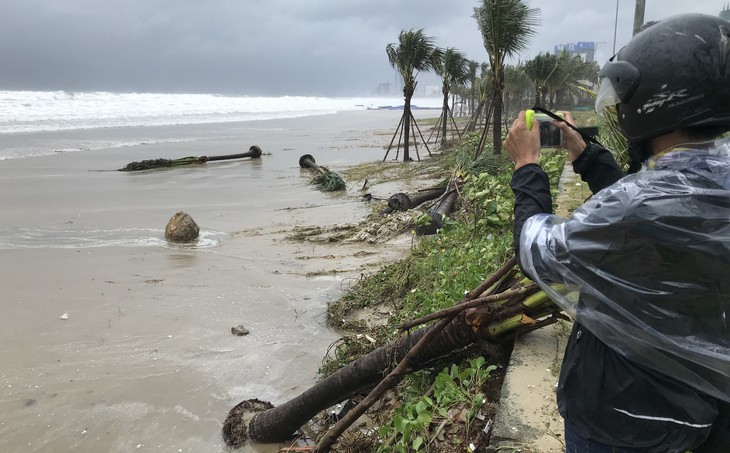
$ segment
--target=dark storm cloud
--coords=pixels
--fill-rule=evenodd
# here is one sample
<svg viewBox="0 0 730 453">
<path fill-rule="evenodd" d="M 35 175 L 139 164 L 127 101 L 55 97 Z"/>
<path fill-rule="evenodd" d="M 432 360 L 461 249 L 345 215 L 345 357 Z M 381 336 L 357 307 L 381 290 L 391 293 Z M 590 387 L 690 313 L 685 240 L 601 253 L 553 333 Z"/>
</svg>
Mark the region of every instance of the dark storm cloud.
<svg viewBox="0 0 730 453">
<path fill-rule="evenodd" d="M 104 0 L 0 0 L 0 89 L 43 89 L 235 93 L 248 94 L 319 94 L 323 95 L 370 94 L 377 84 L 394 80 L 394 73 L 387 60 L 384 48 L 404 29 L 421 28 L 442 47 L 455 47 L 477 62 L 488 60 L 472 14 L 477 1 L 409 0 Z M 555 44 L 573 41 L 599 41 L 599 61 L 608 57 L 612 46 L 616 3 L 606 0 L 574 1 L 528 2 L 541 10 L 542 26 L 522 60 L 552 49 Z M 647 21 L 655 15 L 689 11 L 680 0 L 647 0 Z M 634 2 L 621 0 L 619 40 L 621 45 L 630 37 Z M 721 8 L 721 1 L 694 1 L 690 8 L 716 14 Z M 423 74 L 424 83 L 438 83 L 434 76 Z"/>
</svg>

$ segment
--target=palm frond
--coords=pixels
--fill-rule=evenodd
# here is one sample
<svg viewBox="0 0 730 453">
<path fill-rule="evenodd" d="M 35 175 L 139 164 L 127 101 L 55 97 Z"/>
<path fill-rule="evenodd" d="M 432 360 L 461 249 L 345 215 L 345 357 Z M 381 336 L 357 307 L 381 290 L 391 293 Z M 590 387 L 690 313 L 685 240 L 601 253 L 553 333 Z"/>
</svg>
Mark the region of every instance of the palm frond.
<svg viewBox="0 0 730 453">
<path fill-rule="evenodd" d="M 478 175 L 482 173 L 487 173 L 493 175 L 497 175 L 504 170 L 505 166 L 510 163 L 509 159 L 505 156 L 500 154 L 486 153 L 482 153 L 474 159 L 473 153 L 467 152 L 461 152 L 456 157 L 456 163 L 457 173 L 466 173 L 474 175 Z"/>
<path fill-rule="evenodd" d="M 540 23 L 539 16 L 540 8 L 530 8 L 521 0 L 482 0 L 481 4 L 474 8 L 474 16 L 480 31 L 493 68 L 496 64 L 501 67 L 505 57 L 511 57 L 525 49 L 536 32 L 536 28 Z"/>
<path fill-rule="evenodd" d="M 618 120 L 618 115 L 616 106 L 609 107 L 605 107 L 603 112 L 599 112 L 598 119 L 599 130 L 600 132 L 598 139 L 606 148 L 610 150 L 619 164 L 626 171 L 630 164 L 630 159 L 628 153 L 628 139 L 621 129 Z M 582 87 L 577 88 L 595 98 L 597 94 L 592 90 Z"/>
<path fill-rule="evenodd" d="M 200 157 L 193 156 L 176 159 L 153 159 L 131 162 L 124 166 L 118 171 L 139 171 L 157 168 L 164 168 L 171 167 L 194 164 L 203 163 Z"/>
<path fill-rule="evenodd" d="M 344 190 L 346 189 L 346 184 L 342 178 L 336 173 L 331 171 L 325 167 L 321 167 L 312 180 L 312 183 L 320 190 L 324 192 L 328 192 Z"/>
<path fill-rule="evenodd" d="M 405 85 L 415 84 L 415 73 L 432 69 L 433 65 L 432 56 L 436 47 L 433 38 L 426 36 L 422 29 L 412 30 L 402 30 L 399 35 L 398 43 L 389 43 L 386 47 L 386 53 L 390 63 L 402 75 Z"/>
</svg>

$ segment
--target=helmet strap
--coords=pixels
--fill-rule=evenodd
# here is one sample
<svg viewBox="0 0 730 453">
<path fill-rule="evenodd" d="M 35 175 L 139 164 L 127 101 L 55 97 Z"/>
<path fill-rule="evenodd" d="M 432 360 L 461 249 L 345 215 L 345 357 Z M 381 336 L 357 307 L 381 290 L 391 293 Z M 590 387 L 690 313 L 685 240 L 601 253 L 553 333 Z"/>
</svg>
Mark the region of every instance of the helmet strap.
<svg viewBox="0 0 730 453">
<path fill-rule="evenodd" d="M 651 156 L 651 149 L 648 141 L 642 141 L 640 142 L 628 141 L 628 153 L 630 160 L 629 167 L 627 171 L 628 174 L 636 173 L 640 170 L 643 163 L 645 161 Z"/>
</svg>

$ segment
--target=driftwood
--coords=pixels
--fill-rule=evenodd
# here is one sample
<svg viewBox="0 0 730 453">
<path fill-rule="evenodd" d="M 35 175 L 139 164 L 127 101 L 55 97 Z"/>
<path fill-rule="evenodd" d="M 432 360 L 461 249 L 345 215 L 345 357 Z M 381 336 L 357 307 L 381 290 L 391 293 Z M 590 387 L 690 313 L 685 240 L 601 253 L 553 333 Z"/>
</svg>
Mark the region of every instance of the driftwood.
<svg viewBox="0 0 730 453">
<path fill-rule="evenodd" d="M 277 407 L 255 400 L 246 400 L 234 407 L 224 422 L 223 437 L 228 446 L 240 446 L 247 440 L 266 443 L 281 442 L 292 438 L 295 432 L 320 412 L 340 402 L 373 389 L 368 396 L 342 418 L 319 442 L 316 452 L 326 452 L 346 428 L 361 415 L 389 388 L 395 385 L 405 373 L 426 367 L 438 360 L 470 347 L 480 340 L 498 344 L 519 334 L 533 330 L 554 322 L 560 317 L 560 311 L 535 285 L 514 281 L 516 260 L 512 258 L 507 264 L 472 291 L 456 306 L 433 315 L 429 319 L 441 319 L 438 323 L 414 331 L 357 359 L 324 379 L 300 395 Z M 427 321 L 415 320 L 416 325 Z"/>
</svg>

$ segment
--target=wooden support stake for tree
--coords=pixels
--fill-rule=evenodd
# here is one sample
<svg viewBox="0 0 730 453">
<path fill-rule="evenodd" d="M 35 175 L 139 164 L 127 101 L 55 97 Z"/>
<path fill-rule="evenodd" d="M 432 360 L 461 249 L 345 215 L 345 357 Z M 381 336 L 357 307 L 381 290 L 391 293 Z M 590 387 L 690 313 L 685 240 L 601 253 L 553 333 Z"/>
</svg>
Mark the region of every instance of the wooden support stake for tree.
<svg viewBox="0 0 730 453">
<path fill-rule="evenodd" d="M 402 137 L 402 133 L 401 129 L 404 119 L 405 115 L 406 114 L 402 115 L 399 123 L 394 133 L 390 143 L 386 151 L 386 153 L 383 159 L 383 163 L 386 160 L 394 141 L 396 136 L 398 135 L 399 131 L 401 131 L 401 135 Z M 399 145 L 400 143 L 400 137 L 399 139 Z M 397 158 L 397 153 L 396 155 L 396 160 Z"/>
<path fill-rule="evenodd" d="M 444 115 L 443 114 L 443 110 L 437 122 L 433 127 L 430 134 L 429 135 L 428 142 L 430 142 L 432 137 L 434 133 L 436 133 L 436 137 L 434 141 L 434 143 L 438 143 L 438 141 L 441 135 L 441 127 Z"/>
<path fill-rule="evenodd" d="M 414 125 L 419 134 L 420 137 L 424 144 L 425 148 L 426 148 L 430 158 L 432 155 L 429 148 L 427 143 L 422 134 L 420 128 L 417 124 L 415 118 L 411 113 L 411 117 Z"/>
<path fill-rule="evenodd" d="M 401 118 L 401 120 L 397 129 L 393 136 L 383 159 L 383 162 L 385 162 L 396 136 L 399 130 L 401 131 L 397 147 L 396 155 L 395 159 L 398 160 L 398 153 L 400 149 L 401 140 L 403 139 L 403 134 L 405 130 L 405 126 L 404 122 L 408 121 L 418 133 L 425 146 L 430 157 L 432 157 L 430 150 L 426 141 L 423 136 L 419 127 L 416 122 L 412 112 L 409 111 L 407 115 L 405 111 Z M 414 140 L 414 146 L 416 150 L 417 158 L 420 162 L 420 157 L 418 154 L 417 141 Z"/>
<path fill-rule="evenodd" d="M 451 120 L 455 130 L 456 130 L 458 138 L 461 140 L 462 136 L 461 132 L 460 132 L 457 124 L 453 115 L 453 113 L 450 109 L 449 114 L 449 116 Z"/>
</svg>

